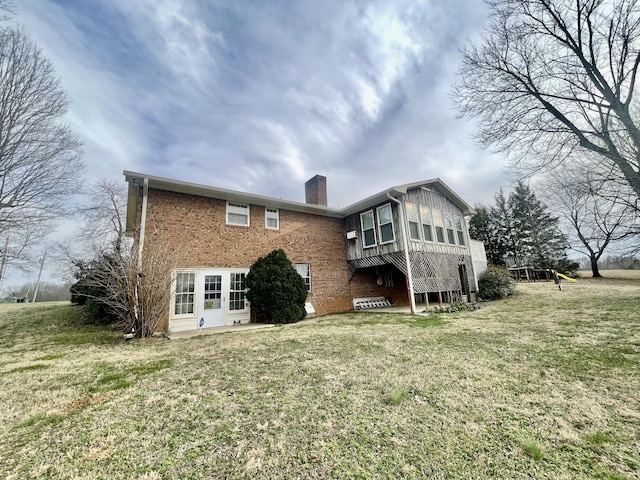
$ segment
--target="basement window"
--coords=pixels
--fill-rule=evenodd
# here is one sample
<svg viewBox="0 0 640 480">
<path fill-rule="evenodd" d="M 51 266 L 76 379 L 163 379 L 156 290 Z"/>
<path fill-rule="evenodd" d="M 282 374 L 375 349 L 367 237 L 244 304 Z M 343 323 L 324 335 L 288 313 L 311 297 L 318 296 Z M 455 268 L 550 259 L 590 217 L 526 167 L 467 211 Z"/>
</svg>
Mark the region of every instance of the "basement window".
<svg viewBox="0 0 640 480">
<path fill-rule="evenodd" d="M 296 270 L 298 274 L 302 277 L 305 282 L 306 288 L 307 286 L 307 291 L 311 291 L 311 283 L 310 264 L 296 264 Z"/>
<path fill-rule="evenodd" d="M 229 202 L 227 202 L 226 215 L 227 213 L 227 224 L 234 225 L 245 226 L 249 226 L 249 205 Z"/>
<path fill-rule="evenodd" d="M 194 310 L 195 272 L 180 272 L 176 274 L 176 278 L 175 301 L 174 314 L 178 315 L 187 314 L 193 314 Z"/>
<path fill-rule="evenodd" d="M 363 234 L 363 247 L 365 248 L 375 246 L 376 242 L 373 211 L 371 210 L 365 212 L 360 215 L 361 225 L 362 230 Z"/>
<path fill-rule="evenodd" d="M 395 237 L 393 224 L 391 204 L 387 204 L 377 208 L 378 224 L 380 239 L 381 244 L 387 243 L 395 241 Z"/>
<path fill-rule="evenodd" d="M 234 311 L 245 310 L 246 306 L 245 298 L 246 292 L 245 282 L 246 278 L 245 273 L 230 273 L 229 300 L 229 310 Z"/>
</svg>

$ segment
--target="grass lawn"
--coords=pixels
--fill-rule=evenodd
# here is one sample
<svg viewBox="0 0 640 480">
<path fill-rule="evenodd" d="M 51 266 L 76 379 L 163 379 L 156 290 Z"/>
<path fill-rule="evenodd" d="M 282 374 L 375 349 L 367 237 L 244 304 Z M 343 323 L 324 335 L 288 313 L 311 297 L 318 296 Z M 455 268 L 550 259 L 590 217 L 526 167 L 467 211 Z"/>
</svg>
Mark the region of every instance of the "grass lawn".
<svg viewBox="0 0 640 480">
<path fill-rule="evenodd" d="M 478 311 L 420 317 L 392 314 L 358 313 L 320 317 L 287 327 L 205 336 L 173 341 L 157 339 L 124 343 L 107 330 L 81 324 L 79 308 L 62 304 L 0 305 L 0 478 L 114 478 L 131 479 L 252 478 L 484 478 L 623 479 L 640 478 L 640 277 L 603 279 L 585 278 L 560 290 L 552 283 L 520 283 L 516 297 L 485 305 Z"/>
</svg>

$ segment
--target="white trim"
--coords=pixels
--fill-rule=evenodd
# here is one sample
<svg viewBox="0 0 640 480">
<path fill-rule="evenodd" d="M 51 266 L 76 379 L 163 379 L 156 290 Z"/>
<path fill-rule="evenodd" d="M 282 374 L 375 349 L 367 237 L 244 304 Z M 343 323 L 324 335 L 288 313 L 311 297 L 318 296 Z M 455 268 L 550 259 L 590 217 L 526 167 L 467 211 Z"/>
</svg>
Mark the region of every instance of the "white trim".
<svg viewBox="0 0 640 480">
<path fill-rule="evenodd" d="M 420 215 L 420 219 L 421 223 L 420 228 L 423 241 L 432 243 L 436 242 L 434 227 L 434 224 L 432 216 L 432 210 L 429 206 L 420 204 L 419 207 Z M 428 225 L 431 239 L 427 239 L 424 234 L 424 225 Z M 423 214 L 426 211 L 427 222 L 425 224 L 425 219 Z"/>
<path fill-rule="evenodd" d="M 234 202 L 226 201 L 226 224 L 229 225 L 248 227 L 250 226 L 250 205 Z M 231 222 L 229 218 L 230 213 L 231 214 L 242 216 L 246 216 L 246 223 L 241 223 Z"/>
<path fill-rule="evenodd" d="M 268 229 L 275 230 L 279 230 L 280 225 L 279 216 L 279 209 L 275 208 L 267 207 L 265 207 L 265 228 Z M 276 226 L 274 227 L 268 225 L 268 220 L 270 219 L 274 219 L 274 217 L 276 221 Z M 274 216 L 269 216 L 269 213 L 274 214 L 275 212 L 275 217 Z"/>
<path fill-rule="evenodd" d="M 381 245 L 392 243 L 396 241 L 395 227 L 393 219 L 393 210 L 391 206 L 391 203 L 387 203 L 376 208 L 377 223 L 378 227 L 380 244 Z M 390 222 L 392 229 L 392 240 L 383 241 L 382 236 L 382 225 L 380 222 L 380 210 L 388 207 L 390 216 Z M 387 225 L 388 223 L 383 224 Z"/>
<path fill-rule="evenodd" d="M 297 272 L 305 281 L 306 286 L 307 285 L 307 292 L 311 292 L 312 287 L 311 268 L 311 264 L 309 263 L 296 263 L 295 266 Z M 300 266 L 300 267 L 304 266 L 306 271 L 305 270 L 306 275 L 302 275 L 298 267 Z M 307 284 L 307 279 L 308 279 L 308 283 Z"/>
<path fill-rule="evenodd" d="M 376 230 L 376 219 L 374 214 L 373 209 L 371 209 L 364 212 L 360 213 L 360 220 L 361 228 L 363 239 L 362 243 L 363 249 L 375 247 L 377 245 Z M 366 238 L 364 225 L 363 220 L 363 216 L 369 213 L 371 214 L 372 225 L 371 229 L 366 230 L 372 230 L 374 235 L 373 243 L 369 245 L 366 245 Z"/>
<path fill-rule="evenodd" d="M 412 241 L 419 241 L 423 239 L 422 231 L 422 227 L 419 209 L 420 205 L 410 202 L 405 202 L 406 219 L 409 229 L 409 239 Z M 411 235 L 411 223 L 415 223 L 418 237 L 414 239 Z M 414 208 L 415 218 L 415 222 L 409 218 L 409 214 L 410 206 Z"/>
</svg>

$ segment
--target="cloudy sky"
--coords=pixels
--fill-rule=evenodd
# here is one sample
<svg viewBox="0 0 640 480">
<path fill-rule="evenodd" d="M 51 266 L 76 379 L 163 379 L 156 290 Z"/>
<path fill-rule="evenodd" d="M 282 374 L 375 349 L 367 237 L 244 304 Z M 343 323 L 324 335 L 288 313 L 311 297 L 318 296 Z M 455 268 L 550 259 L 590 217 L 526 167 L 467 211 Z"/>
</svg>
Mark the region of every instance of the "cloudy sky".
<svg viewBox="0 0 640 480">
<path fill-rule="evenodd" d="M 102 177 L 124 182 L 123 169 L 297 201 L 304 201 L 304 181 L 318 173 L 327 176 L 329 206 L 343 207 L 391 186 L 439 176 L 470 204 L 491 202 L 495 191 L 510 184 L 502 171 L 505 159 L 480 148 L 472 142 L 473 124 L 457 118 L 449 95 L 459 63 L 458 49 L 470 38 L 477 38 L 486 21 L 486 10 L 481 0 L 192 0 L 16 0 L 17 14 L 12 21 L 23 25 L 53 63 L 72 102 L 66 120 L 83 139 L 88 182 Z"/>
</svg>

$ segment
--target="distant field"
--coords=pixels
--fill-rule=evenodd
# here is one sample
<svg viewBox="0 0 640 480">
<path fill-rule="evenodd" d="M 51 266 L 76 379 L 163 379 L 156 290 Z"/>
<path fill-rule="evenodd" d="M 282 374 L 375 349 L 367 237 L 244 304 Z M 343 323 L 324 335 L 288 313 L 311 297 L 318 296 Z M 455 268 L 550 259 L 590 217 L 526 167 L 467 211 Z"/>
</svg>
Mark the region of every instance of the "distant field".
<svg viewBox="0 0 640 480">
<path fill-rule="evenodd" d="M 60 303 L 0 307 L 0 478 L 164 479 L 233 478 L 270 479 L 276 478 L 597 479 L 640 479 L 640 275 L 626 270 L 627 280 L 605 271 L 606 279 L 584 278 L 559 290 L 553 282 L 519 283 L 516 297 L 485 305 L 478 311 L 417 317 L 396 314 L 356 313 L 315 318 L 292 326 L 171 341 L 160 339 L 123 343 L 116 334 L 98 327 L 82 325 L 79 308 Z"/>
<path fill-rule="evenodd" d="M 640 270 L 600 270 L 600 274 L 605 278 L 625 279 L 632 280 L 640 280 Z M 579 272 L 581 276 L 587 278 L 591 278 L 592 274 L 591 270 L 583 270 Z"/>
</svg>

